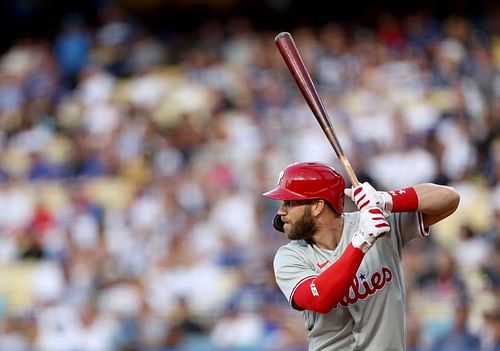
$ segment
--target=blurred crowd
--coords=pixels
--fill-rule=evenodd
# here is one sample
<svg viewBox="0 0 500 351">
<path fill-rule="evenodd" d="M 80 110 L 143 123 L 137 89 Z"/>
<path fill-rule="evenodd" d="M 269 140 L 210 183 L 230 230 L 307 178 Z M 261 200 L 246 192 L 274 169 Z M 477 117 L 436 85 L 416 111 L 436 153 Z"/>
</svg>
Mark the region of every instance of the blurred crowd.
<svg viewBox="0 0 500 351">
<path fill-rule="evenodd" d="M 276 32 L 258 28 L 242 17 L 229 18 L 226 23 L 208 21 L 190 33 L 153 32 L 131 20 L 115 6 L 101 11 L 99 26 L 90 26 L 80 14 L 65 15 L 56 36 L 46 40 L 21 38 L 0 56 L 0 351 L 242 351 L 307 350 L 306 336 L 301 315 L 292 310 L 274 282 L 272 262 L 276 249 L 287 241 L 270 224 L 278 205 L 259 196 L 274 185 L 281 168 L 292 162 L 310 160 L 327 162 L 344 172 L 294 83 L 273 42 Z M 340 141 L 359 177 L 384 191 L 427 181 L 454 186 L 462 194 L 458 212 L 432 229 L 432 238 L 412 241 L 404 253 L 408 309 L 408 348 L 413 351 L 500 351 L 500 14 L 494 12 L 473 18 L 450 16 L 443 20 L 416 13 L 402 18 L 380 14 L 375 27 L 336 23 L 290 29 L 330 114 Z"/>
</svg>

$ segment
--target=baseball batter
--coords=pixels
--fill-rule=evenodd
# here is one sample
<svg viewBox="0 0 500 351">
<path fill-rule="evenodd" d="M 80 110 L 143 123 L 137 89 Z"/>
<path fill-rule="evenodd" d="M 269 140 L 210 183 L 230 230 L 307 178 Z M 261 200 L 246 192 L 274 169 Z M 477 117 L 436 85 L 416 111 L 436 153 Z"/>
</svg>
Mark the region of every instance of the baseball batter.
<svg viewBox="0 0 500 351">
<path fill-rule="evenodd" d="M 350 351 L 354 350 L 373 351 L 405 351 L 405 293 L 401 262 L 404 245 L 413 238 L 429 235 L 429 227 L 453 213 L 459 204 L 459 195 L 453 188 L 429 183 L 389 192 L 376 191 L 369 183 L 364 183 L 353 189 L 346 189 L 344 179 L 330 166 L 314 162 L 289 164 L 280 175 L 277 187 L 263 194 L 267 198 L 283 201 L 273 221 L 274 228 L 284 233 L 291 242 L 278 249 L 274 261 L 276 282 L 294 309 L 302 312 L 308 332 L 309 349 L 315 351 Z M 344 214 L 344 193 L 356 203 L 359 211 Z"/>
</svg>

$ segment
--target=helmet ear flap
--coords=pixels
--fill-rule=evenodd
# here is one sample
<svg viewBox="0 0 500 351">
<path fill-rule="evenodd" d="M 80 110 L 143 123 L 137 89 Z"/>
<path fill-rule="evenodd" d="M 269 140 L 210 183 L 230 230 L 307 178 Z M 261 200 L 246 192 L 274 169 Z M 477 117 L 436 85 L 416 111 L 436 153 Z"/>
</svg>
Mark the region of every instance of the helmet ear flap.
<svg viewBox="0 0 500 351">
<path fill-rule="evenodd" d="M 284 223 L 281 219 L 281 216 L 277 214 L 276 214 L 273 219 L 273 225 L 274 229 L 283 233 L 284 233 Z"/>
</svg>

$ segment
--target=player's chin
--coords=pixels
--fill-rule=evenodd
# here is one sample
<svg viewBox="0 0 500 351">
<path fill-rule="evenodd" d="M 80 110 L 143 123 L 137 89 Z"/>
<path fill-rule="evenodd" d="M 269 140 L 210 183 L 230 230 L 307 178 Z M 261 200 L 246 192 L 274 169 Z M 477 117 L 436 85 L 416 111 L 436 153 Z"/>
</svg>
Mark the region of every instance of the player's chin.
<svg viewBox="0 0 500 351">
<path fill-rule="evenodd" d="M 289 237 L 290 232 L 291 228 L 290 224 L 285 222 L 283 222 L 283 231 L 286 236 Z"/>
<path fill-rule="evenodd" d="M 297 234 L 292 225 L 288 223 L 285 223 L 283 227 L 284 231 L 284 235 L 290 240 L 296 240 L 301 239 L 297 237 Z"/>
</svg>

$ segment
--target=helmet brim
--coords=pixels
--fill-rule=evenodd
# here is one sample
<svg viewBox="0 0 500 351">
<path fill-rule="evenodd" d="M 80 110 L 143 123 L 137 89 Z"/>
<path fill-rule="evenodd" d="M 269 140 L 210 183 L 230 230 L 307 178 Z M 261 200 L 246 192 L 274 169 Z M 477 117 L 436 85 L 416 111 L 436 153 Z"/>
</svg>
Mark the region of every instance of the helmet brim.
<svg viewBox="0 0 500 351">
<path fill-rule="evenodd" d="M 305 200 L 309 199 L 309 198 L 303 195 L 296 193 L 284 188 L 278 187 L 274 189 L 269 191 L 262 194 L 265 197 L 275 200 Z"/>
</svg>

